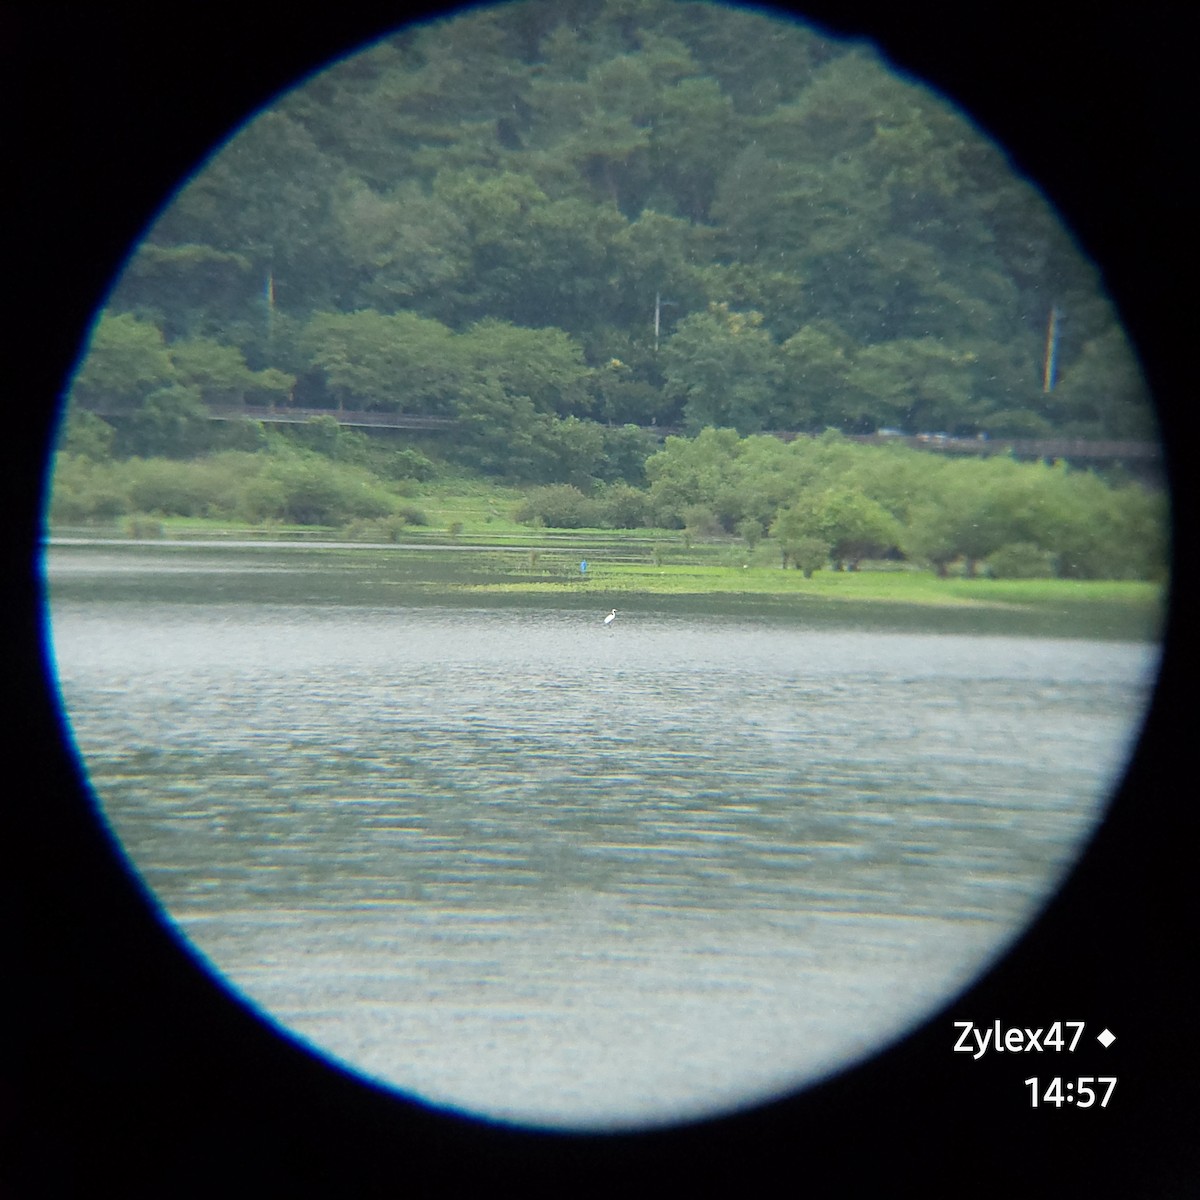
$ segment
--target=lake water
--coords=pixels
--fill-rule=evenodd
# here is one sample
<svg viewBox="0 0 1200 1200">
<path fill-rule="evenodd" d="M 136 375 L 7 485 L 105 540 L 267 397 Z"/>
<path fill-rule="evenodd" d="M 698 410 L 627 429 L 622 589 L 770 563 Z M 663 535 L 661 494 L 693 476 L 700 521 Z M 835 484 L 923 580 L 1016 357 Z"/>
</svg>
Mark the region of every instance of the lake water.
<svg viewBox="0 0 1200 1200">
<path fill-rule="evenodd" d="M 423 586 L 467 567 L 415 551 L 59 546 L 47 553 L 53 643 L 65 711 L 106 820 L 168 919 L 236 992 L 282 1027 L 340 1063 L 424 1101 L 519 1124 L 578 1129 L 646 1127 L 717 1114 L 791 1091 L 882 1048 L 972 981 L 1045 904 L 1095 828 L 1135 738 L 1158 663 L 1156 644 L 871 627 L 796 603 L 765 616 L 731 602 L 631 602 L 606 629 L 607 600 L 448 603 Z"/>
</svg>

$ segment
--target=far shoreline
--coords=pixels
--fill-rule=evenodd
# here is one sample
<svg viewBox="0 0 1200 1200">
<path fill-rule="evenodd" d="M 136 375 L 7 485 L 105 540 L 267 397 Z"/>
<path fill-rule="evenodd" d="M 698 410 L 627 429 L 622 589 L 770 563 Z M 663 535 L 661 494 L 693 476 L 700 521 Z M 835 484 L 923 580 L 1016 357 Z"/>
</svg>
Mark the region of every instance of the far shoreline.
<svg viewBox="0 0 1200 1200">
<path fill-rule="evenodd" d="M 824 569 L 807 578 L 800 570 L 757 564 L 732 565 L 728 560 L 735 547 L 730 544 L 664 545 L 655 537 L 611 538 L 573 530 L 545 537 L 540 531 L 517 542 L 509 534 L 490 541 L 476 531 L 458 539 L 434 535 L 403 542 L 361 541 L 339 538 L 336 530 L 181 529 L 142 537 L 118 536 L 115 530 L 84 531 L 77 528 L 46 531 L 43 550 L 197 551 L 278 552 L 349 555 L 464 555 L 474 574 L 460 581 L 438 580 L 421 589 L 427 600 L 438 594 L 452 600 L 520 604 L 541 601 L 573 608 L 586 606 L 742 607 L 766 615 L 802 608 L 814 615 L 907 625 L 927 622 L 932 615 L 966 631 L 981 620 L 1015 631 L 1029 624 L 1052 635 L 1159 642 L 1165 628 L 1168 587 L 1159 582 L 1131 580 L 997 579 L 959 574 L 940 578 L 931 570 L 895 563 L 867 563 L 856 571 Z"/>
</svg>

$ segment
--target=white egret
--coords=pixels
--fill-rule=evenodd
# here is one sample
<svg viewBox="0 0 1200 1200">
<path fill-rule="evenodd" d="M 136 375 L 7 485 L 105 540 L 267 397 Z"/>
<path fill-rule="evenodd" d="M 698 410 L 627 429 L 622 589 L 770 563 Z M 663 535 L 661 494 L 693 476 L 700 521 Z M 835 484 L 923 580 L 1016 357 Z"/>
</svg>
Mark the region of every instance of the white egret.
<svg viewBox="0 0 1200 1200">
<path fill-rule="evenodd" d="M 617 614 L 617 610 L 614 608 L 604 619 L 604 624 L 607 626 L 612 624 Z"/>
</svg>

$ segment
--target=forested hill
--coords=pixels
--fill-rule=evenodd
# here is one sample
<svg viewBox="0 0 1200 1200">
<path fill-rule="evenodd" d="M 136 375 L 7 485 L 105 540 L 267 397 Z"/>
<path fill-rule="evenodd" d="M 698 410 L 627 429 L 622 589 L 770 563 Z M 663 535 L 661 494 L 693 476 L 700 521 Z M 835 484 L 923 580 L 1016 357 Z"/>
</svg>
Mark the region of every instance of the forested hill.
<svg viewBox="0 0 1200 1200">
<path fill-rule="evenodd" d="M 999 436 L 1154 437 L 1153 415 L 1140 375 L 1097 276 L 1035 189 L 1014 175 L 1003 153 L 932 92 L 899 78 L 867 50 L 755 12 L 676 0 L 531 0 L 405 30 L 315 78 L 248 125 L 178 194 L 129 263 L 95 332 L 72 396 L 89 408 L 185 417 L 206 402 L 250 401 L 458 416 L 466 424 L 459 451 L 471 465 L 544 479 L 563 436 L 587 423 L 863 432 L 885 428 Z"/>
</svg>

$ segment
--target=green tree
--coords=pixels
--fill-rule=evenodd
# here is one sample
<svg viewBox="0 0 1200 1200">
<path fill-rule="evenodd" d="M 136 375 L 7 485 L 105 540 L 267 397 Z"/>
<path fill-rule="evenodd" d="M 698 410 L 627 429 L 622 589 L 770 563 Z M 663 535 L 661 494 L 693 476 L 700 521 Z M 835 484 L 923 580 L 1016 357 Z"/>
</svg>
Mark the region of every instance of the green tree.
<svg viewBox="0 0 1200 1200">
<path fill-rule="evenodd" d="M 174 383 L 151 392 L 134 411 L 119 420 L 114 448 L 119 455 L 187 457 L 210 447 L 212 439 L 211 423 L 198 389 L 191 385 Z"/>
<path fill-rule="evenodd" d="M 788 101 L 808 85 L 815 65 L 841 49 L 803 24 L 791 20 L 763 23 L 763 13 L 748 9 L 715 6 L 667 4 L 658 18 L 664 31 L 686 41 L 700 68 L 716 80 L 740 116 L 766 113 Z"/>
<path fill-rule="evenodd" d="M 537 412 L 567 416 L 584 412 L 589 405 L 591 372 L 584 361 L 581 348 L 568 334 L 557 328 L 532 329 L 489 318 L 476 324 L 458 338 L 456 349 L 462 361 L 473 374 L 496 382 L 510 395 L 528 397 Z"/>
<path fill-rule="evenodd" d="M 774 541 L 780 546 L 781 566 L 786 568 L 790 562 L 803 571 L 806 578 L 811 578 L 813 572 L 825 566 L 830 559 L 832 548 L 830 541 L 819 532 L 820 523 L 813 505 L 805 502 L 798 502 L 781 510 L 771 524 L 769 532 Z"/>
<path fill-rule="evenodd" d="M 229 354 L 180 378 L 145 344 L 146 375 L 127 353 L 125 364 L 85 364 L 77 391 L 134 408 L 171 383 L 199 386 L 204 397 L 239 391 L 238 364 L 296 375 L 300 401 L 427 412 L 454 412 L 473 368 L 456 338 L 484 320 L 572 338 L 595 373 L 565 406 L 505 382 L 497 393 L 511 409 L 521 394 L 546 418 L 594 414 L 613 422 L 732 426 L 738 430 L 902 427 L 916 430 L 1132 437 L 1154 436 L 1149 400 L 1097 275 L 1036 189 L 1015 176 L 1004 155 L 940 97 L 900 77 L 876 56 L 758 12 L 657 0 L 567 4 L 498 6 L 396 33 L 279 99 L 229 141 L 164 210 L 113 292 L 108 312 L 158 328 L 167 347 L 218 342 Z M 1059 384 L 1043 394 L 1041 368 L 1049 304 L 1060 307 Z M 516 436 L 546 443 L 554 439 L 518 422 Z M 653 325 L 655 294 L 663 299 L 657 348 Z M 407 330 L 372 321 L 407 319 Z"/>
<path fill-rule="evenodd" d="M 573 417 L 559 420 L 553 420 L 543 427 L 540 440 L 543 448 L 542 460 L 538 469 L 538 477 L 550 480 L 561 481 L 587 489 L 603 471 L 604 454 L 604 431 L 598 424 Z"/>
<path fill-rule="evenodd" d="M 150 240 L 137 249 L 113 293 L 109 306 L 118 311 L 153 312 L 165 336 L 172 340 L 193 336 L 217 336 L 228 331 L 231 323 L 263 320 L 261 284 L 250 256 L 204 243 L 162 244 Z"/>
<path fill-rule="evenodd" d="M 545 439 L 551 419 L 546 413 L 539 413 L 529 396 L 508 392 L 498 380 L 473 373 L 468 375 L 459 390 L 456 407 L 459 426 L 450 453 L 459 462 L 488 474 L 528 480 L 538 479 L 545 460 Z"/>
<path fill-rule="evenodd" d="M 650 500 L 657 522 L 665 526 L 681 525 L 683 511 L 690 506 L 704 506 L 714 510 L 718 498 L 727 487 L 737 481 L 735 462 L 742 443 L 735 430 L 706 428 L 694 438 L 669 437 L 661 450 L 646 460 L 645 472 L 650 484 Z"/>
<path fill-rule="evenodd" d="M 454 254 L 466 262 L 451 285 L 427 300 L 429 309 L 457 328 L 489 316 L 530 327 L 555 326 L 574 334 L 612 318 L 621 296 L 612 284 L 618 270 L 617 257 L 626 220 L 613 205 L 597 204 L 578 196 L 550 196 L 530 174 L 509 170 L 493 172 L 442 170 L 433 183 L 433 200 L 448 210 L 449 218 L 461 232 Z"/>
<path fill-rule="evenodd" d="M 783 343 L 781 351 L 785 367 L 789 400 L 782 424 L 787 429 L 807 430 L 846 425 L 854 407 L 850 395 L 849 375 L 852 362 L 853 343 L 843 332 L 828 323 L 804 325 Z"/>
<path fill-rule="evenodd" d="M 624 482 L 634 485 L 641 485 L 645 479 L 645 462 L 657 446 L 653 434 L 632 425 L 615 427 L 602 426 L 603 444 L 603 457 L 597 473 L 598 479 L 607 483 Z"/>
<path fill-rule="evenodd" d="M 1156 435 L 1152 404 L 1147 387 L 1131 348 L 1121 329 L 1113 323 L 1100 335 L 1084 344 L 1077 358 L 1064 373 L 1060 384 L 1045 400 L 1056 418 L 1055 424 L 1062 432 L 1088 437 L 1103 436 L 1136 439 L 1153 439 Z"/>
<path fill-rule="evenodd" d="M 747 519 L 765 530 L 779 509 L 796 497 L 798 486 L 791 469 L 795 458 L 795 442 L 790 446 L 774 436 L 758 435 L 745 438 L 740 443 L 726 478 L 714 495 L 713 506 L 727 529 L 738 530 Z"/>
<path fill-rule="evenodd" d="M 723 93 L 718 82 L 710 77 L 694 76 L 681 80 L 661 93 L 657 101 L 651 141 L 651 172 L 653 194 L 670 196 L 676 213 L 693 221 L 706 222 L 724 162 L 721 148 L 738 144 L 740 128 L 730 97 Z"/>
<path fill-rule="evenodd" d="M 76 455 L 91 461 L 103 461 L 111 457 L 114 441 L 115 431 L 111 425 L 95 414 L 70 404 L 66 410 L 59 433 L 58 454 Z"/>
<path fill-rule="evenodd" d="M 799 536 L 787 542 L 784 554 L 784 567 L 787 559 L 791 560 L 796 568 L 802 571 L 805 578 L 811 578 L 816 571 L 822 569 L 828 564 L 830 557 L 830 548 L 820 537 L 806 536 Z"/>
<path fill-rule="evenodd" d="M 1040 468 L 1020 465 L 1008 458 L 979 462 L 971 460 L 943 463 L 925 500 L 913 508 L 903 545 L 906 553 L 930 562 L 943 577 L 950 563 L 960 558 L 965 560 L 967 575 L 975 575 L 978 564 L 1008 544 L 1027 543 L 1052 550 L 1047 509 L 1048 496 Z"/>
<path fill-rule="evenodd" d="M 537 480 L 573 479 L 579 481 L 589 476 L 603 455 L 603 439 L 598 427 L 576 420 L 557 420 L 558 415 L 570 418 L 588 406 L 590 373 L 578 345 L 560 329 L 530 329 L 486 319 L 455 338 L 453 348 L 457 376 L 454 409 L 463 429 L 454 451 L 461 461 L 490 473 Z"/>
<path fill-rule="evenodd" d="M 406 180 L 383 194 L 359 179 L 343 178 L 333 197 L 333 218 L 357 306 L 388 313 L 424 302 L 437 308 L 443 291 L 458 288 L 470 266 L 470 250 L 463 225 L 452 209 L 415 180 Z"/>
<path fill-rule="evenodd" d="M 663 349 L 662 360 L 667 392 L 682 402 L 685 424 L 695 432 L 707 426 L 733 427 L 743 434 L 757 432 L 769 426 L 778 409 L 783 381 L 782 360 L 769 334 L 761 329 L 762 314 L 730 312 L 724 305 L 712 305 L 707 312 L 693 314 L 681 320 Z"/>
<path fill-rule="evenodd" d="M 272 273 L 277 301 L 286 310 L 298 312 L 331 305 L 344 267 L 337 255 L 338 240 L 331 236 L 331 202 L 338 171 L 336 161 L 322 149 L 301 117 L 294 95 L 271 107 L 244 126 L 168 206 L 150 234 L 153 244 L 163 246 L 201 245 L 240 256 L 252 264 L 254 279 L 262 280 Z"/>
<path fill-rule="evenodd" d="M 177 373 L 160 329 L 154 324 L 130 314 L 104 311 L 94 327 L 84 357 L 71 385 L 71 400 L 88 408 L 116 412 L 128 412 L 138 407 L 152 392 L 176 383 Z"/>
<path fill-rule="evenodd" d="M 1056 554 L 1059 575 L 1066 578 L 1162 578 L 1166 568 L 1169 523 L 1165 500 L 1136 485 L 1113 489 L 1091 472 L 1072 471 L 1063 464 L 1039 469 L 1041 536 L 1038 542 Z"/>
<path fill-rule="evenodd" d="M 607 200 L 626 214 L 637 212 L 644 198 L 649 169 L 652 118 L 655 107 L 655 82 L 642 55 L 620 54 L 590 67 L 585 80 L 535 81 L 529 100 L 539 114 L 542 136 L 553 143 L 555 156 L 566 160 L 590 188 L 594 198 Z"/>
<path fill-rule="evenodd" d="M 666 423 L 670 402 L 661 389 L 643 379 L 620 357 L 612 357 L 596 369 L 593 378 L 597 417 L 611 423 L 631 424 Z M 610 346 L 617 340 L 609 337 Z"/>
<path fill-rule="evenodd" d="M 772 525 L 772 534 L 785 547 L 784 554 L 791 554 L 803 538 L 813 539 L 825 548 L 827 555 L 841 566 L 854 571 L 864 558 L 883 553 L 896 545 L 900 536 L 899 524 L 882 506 L 859 492 L 842 487 L 803 493 L 790 505 L 779 513 Z"/>
<path fill-rule="evenodd" d="M 465 368 L 456 359 L 454 337 L 442 323 L 407 312 L 386 315 L 370 309 L 351 313 L 324 312 L 314 315 L 301 334 L 301 344 L 310 366 L 320 374 L 326 392 L 340 407 L 433 414 L 450 412 Z"/>
<path fill-rule="evenodd" d="M 651 362 L 636 363 L 634 346 L 643 348 L 643 353 L 653 352 L 653 318 L 656 294 L 665 302 L 660 309 L 660 338 L 668 336 L 677 318 L 707 303 L 710 285 L 704 274 L 704 262 L 711 254 L 711 232 L 685 219 L 647 207 L 631 222 L 615 232 L 614 245 L 619 284 L 612 297 L 614 323 L 626 341 L 620 346 L 608 343 L 617 354 L 632 366 L 651 366 Z"/>
<path fill-rule="evenodd" d="M 977 357 L 968 348 L 951 346 L 931 337 L 883 342 L 859 350 L 847 374 L 848 403 L 843 413 L 843 427 L 869 430 L 883 417 L 887 425 L 917 431 L 975 432 L 980 410 L 973 403 L 973 366 Z"/>
<path fill-rule="evenodd" d="M 194 338 L 176 342 L 168 349 L 178 379 L 185 384 L 195 387 L 206 403 L 240 403 L 247 400 L 274 403 L 286 400 L 295 385 L 295 377 L 273 368 L 253 372 L 248 366 L 240 349 L 209 338 Z"/>
</svg>

